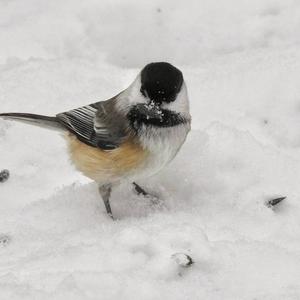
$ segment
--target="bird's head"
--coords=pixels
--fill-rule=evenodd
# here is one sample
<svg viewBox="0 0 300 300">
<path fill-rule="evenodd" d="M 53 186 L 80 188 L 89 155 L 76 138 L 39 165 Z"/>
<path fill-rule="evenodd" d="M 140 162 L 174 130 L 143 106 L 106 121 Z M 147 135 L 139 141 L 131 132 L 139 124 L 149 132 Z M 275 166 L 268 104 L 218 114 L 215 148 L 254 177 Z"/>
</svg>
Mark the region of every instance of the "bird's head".
<svg viewBox="0 0 300 300">
<path fill-rule="evenodd" d="M 183 118 L 189 118 L 189 104 L 186 86 L 184 80 L 182 72 L 171 64 L 166 62 L 158 62 L 154 63 L 150 63 L 143 68 L 135 80 L 121 95 L 122 100 L 121 104 L 127 108 L 131 118 L 140 118 L 156 124 L 168 124 L 168 115 L 173 114 L 173 115 L 177 114 Z"/>
<path fill-rule="evenodd" d="M 160 105 L 176 101 L 177 96 L 181 89 L 183 84 L 183 77 L 182 72 L 172 65 L 163 61 L 158 63 L 150 63 L 144 67 L 140 74 L 140 80 L 141 84 L 140 91 L 145 98 L 151 102 L 155 103 L 156 105 Z"/>
</svg>

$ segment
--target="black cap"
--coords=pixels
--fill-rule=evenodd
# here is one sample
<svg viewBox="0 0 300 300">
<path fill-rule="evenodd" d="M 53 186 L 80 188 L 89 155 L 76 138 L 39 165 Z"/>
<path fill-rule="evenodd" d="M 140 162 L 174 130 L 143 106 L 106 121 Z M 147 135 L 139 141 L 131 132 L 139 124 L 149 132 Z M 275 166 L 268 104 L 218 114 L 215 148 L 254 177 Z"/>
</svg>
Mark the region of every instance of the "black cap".
<svg viewBox="0 0 300 300">
<path fill-rule="evenodd" d="M 181 89 L 183 81 L 183 76 L 181 71 L 172 65 L 166 62 L 158 62 L 156 63 L 150 63 L 144 67 L 141 73 L 141 92 L 144 96 L 148 96 L 150 99 L 159 104 L 163 102 L 171 102 L 175 100 L 177 95 Z"/>
</svg>

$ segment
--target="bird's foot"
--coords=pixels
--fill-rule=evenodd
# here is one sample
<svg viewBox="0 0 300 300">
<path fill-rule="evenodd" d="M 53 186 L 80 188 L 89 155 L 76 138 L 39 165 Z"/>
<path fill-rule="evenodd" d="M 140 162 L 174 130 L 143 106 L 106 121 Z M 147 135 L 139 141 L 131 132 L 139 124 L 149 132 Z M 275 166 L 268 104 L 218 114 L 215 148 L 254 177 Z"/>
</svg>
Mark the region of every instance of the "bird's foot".
<svg viewBox="0 0 300 300">
<path fill-rule="evenodd" d="M 160 204 L 160 200 L 158 196 L 154 195 L 151 194 L 147 192 L 141 187 L 136 183 L 134 182 L 133 181 L 134 189 L 137 195 L 141 195 L 150 200 L 153 205 L 158 205 Z"/>
</svg>

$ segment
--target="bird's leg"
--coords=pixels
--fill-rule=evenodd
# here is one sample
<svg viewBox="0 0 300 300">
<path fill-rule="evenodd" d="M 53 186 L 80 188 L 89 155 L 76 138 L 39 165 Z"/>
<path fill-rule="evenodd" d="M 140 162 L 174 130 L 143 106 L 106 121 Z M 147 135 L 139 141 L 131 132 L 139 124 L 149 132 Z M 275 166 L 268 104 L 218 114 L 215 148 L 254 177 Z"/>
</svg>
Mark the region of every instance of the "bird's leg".
<svg viewBox="0 0 300 300">
<path fill-rule="evenodd" d="M 159 202 L 159 198 L 157 196 L 153 195 L 152 195 L 148 193 L 141 187 L 135 182 L 133 182 L 134 187 L 137 194 L 139 195 L 143 195 L 145 197 L 150 198 L 152 203 L 154 204 L 158 204 Z"/>
<path fill-rule="evenodd" d="M 134 187 L 136 192 L 137 192 L 138 195 L 143 194 L 141 195 L 145 196 L 149 195 L 144 189 L 137 184 L 138 183 L 133 182 Z"/>
<path fill-rule="evenodd" d="M 110 200 L 111 191 L 112 187 L 111 184 L 106 184 L 102 185 L 99 185 L 99 192 L 103 200 L 106 210 L 107 214 L 114 220 L 112 212 L 110 205 L 109 198 Z"/>
</svg>

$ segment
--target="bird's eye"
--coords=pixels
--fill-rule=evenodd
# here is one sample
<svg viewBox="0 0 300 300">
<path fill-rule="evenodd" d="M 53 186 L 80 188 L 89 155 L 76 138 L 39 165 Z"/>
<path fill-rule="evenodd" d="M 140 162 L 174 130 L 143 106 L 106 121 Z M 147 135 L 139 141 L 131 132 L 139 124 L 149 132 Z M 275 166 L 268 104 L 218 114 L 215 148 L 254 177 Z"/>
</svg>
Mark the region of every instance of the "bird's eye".
<svg viewBox="0 0 300 300">
<path fill-rule="evenodd" d="M 140 89 L 140 93 L 141 92 L 143 96 L 147 97 L 147 96 L 144 86 L 143 88 L 143 84 Z"/>
</svg>

